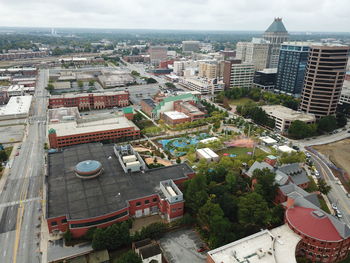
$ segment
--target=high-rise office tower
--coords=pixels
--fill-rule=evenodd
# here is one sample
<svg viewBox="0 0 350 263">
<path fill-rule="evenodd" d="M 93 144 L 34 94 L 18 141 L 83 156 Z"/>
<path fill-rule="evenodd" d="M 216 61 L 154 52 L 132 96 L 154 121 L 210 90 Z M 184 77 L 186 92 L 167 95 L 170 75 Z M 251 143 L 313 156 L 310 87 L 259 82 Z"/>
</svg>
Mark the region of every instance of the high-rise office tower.
<svg viewBox="0 0 350 263">
<path fill-rule="evenodd" d="M 300 97 L 303 85 L 307 62 L 308 61 L 309 47 L 311 43 L 305 42 L 284 42 L 281 46 L 279 57 L 278 66 L 277 77 L 275 91 L 277 92 L 284 93 L 298 97 Z"/>
<path fill-rule="evenodd" d="M 277 68 L 278 64 L 278 60 L 281 43 L 288 41 L 289 37 L 289 35 L 282 21 L 282 18 L 275 18 L 274 21 L 263 34 L 263 38 L 268 41 L 270 41 L 270 51 L 269 55 L 268 68 Z"/>
<path fill-rule="evenodd" d="M 237 49 L 236 57 L 237 59 L 241 59 L 243 62 L 252 63 L 254 64 L 255 70 L 262 70 L 266 68 L 269 56 L 270 42 L 264 39 L 260 38 L 253 38 L 251 42 L 238 42 L 236 47 Z"/>
<path fill-rule="evenodd" d="M 201 77 L 211 79 L 213 79 L 217 77 L 218 69 L 218 67 L 217 63 L 211 62 L 199 62 L 199 64 L 198 71 L 199 69 L 198 76 Z"/>
<path fill-rule="evenodd" d="M 243 63 L 242 64 L 240 60 L 232 60 L 228 61 L 225 61 L 224 69 L 224 73 L 223 80 L 226 88 L 238 87 L 243 88 L 251 88 L 253 83 L 254 75 L 255 71 L 254 66 L 252 63 Z"/>
<path fill-rule="evenodd" d="M 236 57 L 234 58 L 239 59 L 244 62 L 246 59 L 246 52 L 247 46 L 249 42 L 237 42 L 236 47 Z"/>
<path fill-rule="evenodd" d="M 301 100 L 300 109 L 305 112 L 314 114 L 318 118 L 324 116 L 335 114 L 345 76 L 347 62 L 348 60 L 350 47 L 337 44 L 313 44 L 310 49 Z"/>
</svg>

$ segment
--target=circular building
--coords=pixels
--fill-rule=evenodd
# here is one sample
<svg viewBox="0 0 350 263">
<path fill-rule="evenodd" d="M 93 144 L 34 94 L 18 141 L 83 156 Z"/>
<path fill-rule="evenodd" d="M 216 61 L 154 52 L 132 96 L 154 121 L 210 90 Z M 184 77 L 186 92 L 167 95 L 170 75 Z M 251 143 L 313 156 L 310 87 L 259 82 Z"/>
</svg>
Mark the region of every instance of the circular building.
<svg viewBox="0 0 350 263">
<path fill-rule="evenodd" d="M 75 167 L 75 172 L 76 176 L 82 179 L 89 179 L 94 178 L 98 176 L 102 173 L 103 170 L 102 165 L 99 161 L 93 160 L 84 160 L 86 161 L 79 162 Z"/>
<path fill-rule="evenodd" d="M 346 258 L 348 255 L 350 247 L 350 230 L 347 225 L 330 215 L 320 210 L 304 207 L 299 207 L 295 206 L 286 210 L 285 219 L 290 228 L 302 238 L 297 247 L 297 255 L 304 256 L 313 262 L 317 262 L 332 263 L 340 261 Z"/>
</svg>

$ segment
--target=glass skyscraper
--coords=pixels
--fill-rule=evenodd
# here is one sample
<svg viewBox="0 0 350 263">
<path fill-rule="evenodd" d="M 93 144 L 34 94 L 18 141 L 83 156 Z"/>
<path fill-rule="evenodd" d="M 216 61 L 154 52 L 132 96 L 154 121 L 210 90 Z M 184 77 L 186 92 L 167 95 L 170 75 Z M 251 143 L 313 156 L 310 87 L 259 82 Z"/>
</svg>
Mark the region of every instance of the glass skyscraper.
<svg viewBox="0 0 350 263">
<path fill-rule="evenodd" d="M 279 57 L 277 75 L 276 85 L 275 90 L 277 92 L 295 96 L 300 97 L 302 90 L 306 68 L 309 52 L 310 47 L 310 43 L 300 42 L 284 42 L 281 46 Z"/>
</svg>

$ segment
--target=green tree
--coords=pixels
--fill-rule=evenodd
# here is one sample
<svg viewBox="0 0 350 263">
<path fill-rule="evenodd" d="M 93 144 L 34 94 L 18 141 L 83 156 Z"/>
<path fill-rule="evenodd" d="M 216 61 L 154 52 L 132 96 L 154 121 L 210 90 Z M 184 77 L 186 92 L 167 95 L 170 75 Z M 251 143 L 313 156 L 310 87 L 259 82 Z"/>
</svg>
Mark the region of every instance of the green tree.
<svg viewBox="0 0 350 263">
<path fill-rule="evenodd" d="M 1 150 L 0 153 L 0 161 L 3 162 L 8 160 L 8 157 L 5 150 Z"/>
<path fill-rule="evenodd" d="M 54 89 L 54 85 L 51 83 L 49 83 L 46 89 L 51 93 Z"/>
<path fill-rule="evenodd" d="M 254 186 L 255 191 L 265 198 L 265 199 L 268 203 L 272 203 L 274 200 L 277 190 L 277 185 L 275 182 L 275 178 L 276 174 L 275 173 L 270 171 L 270 170 L 266 168 L 261 170 L 260 169 L 256 169 L 253 173 L 253 179 L 254 177 L 257 181 L 257 185 L 256 183 Z"/>
<path fill-rule="evenodd" d="M 332 187 L 326 183 L 324 179 L 319 179 L 317 184 L 318 190 L 319 191 L 323 194 L 326 195 L 331 191 Z"/>
<path fill-rule="evenodd" d="M 338 113 L 336 116 L 337 126 L 340 128 L 346 126 L 347 122 L 347 119 L 345 114 L 343 113 Z"/>
<path fill-rule="evenodd" d="M 312 124 L 306 124 L 305 122 L 298 120 L 292 122 L 288 130 L 288 134 L 293 138 L 298 139 L 314 136 L 316 132 L 316 126 Z"/>
<path fill-rule="evenodd" d="M 92 87 L 94 86 L 95 82 L 94 80 L 90 80 L 89 82 L 89 86 Z"/>
<path fill-rule="evenodd" d="M 158 82 L 153 78 L 147 78 L 146 81 L 147 84 L 151 84 L 156 83 Z"/>
<path fill-rule="evenodd" d="M 181 163 L 181 159 L 179 157 L 176 159 L 176 163 L 179 164 Z"/>
<path fill-rule="evenodd" d="M 194 178 L 186 182 L 185 183 L 185 198 L 186 202 L 185 204 L 186 206 L 193 215 L 196 215 L 198 211 L 206 202 L 208 198 L 207 189 L 207 184 L 205 175 L 201 174 L 197 174 Z"/>
<path fill-rule="evenodd" d="M 68 228 L 67 231 L 64 233 L 63 237 L 65 241 L 65 242 L 69 242 L 72 241 L 73 237 L 71 232 Z"/>
<path fill-rule="evenodd" d="M 116 263 L 142 263 L 142 260 L 140 256 L 133 251 L 131 250 L 123 254 L 117 259 Z"/>
<path fill-rule="evenodd" d="M 245 226 L 249 225 L 259 227 L 264 227 L 268 226 L 271 222 L 272 218 L 268 205 L 264 198 L 256 192 L 246 194 L 239 198 L 238 209 L 238 215 L 239 223 L 245 225 Z"/>
<path fill-rule="evenodd" d="M 282 164 L 299 163 L 304 163 L 306 161 L 306 157 L 304 153 L 302 152 L 293 152 L 289 153 L 283 153 L 278 161 Z"/>
<path fill-rule="evenodd" d="M 142 229 L 134 234 L 133 240 L 135 241 L 142 240 L 148 238 L 153 239 L 157 239 L 163 236 L 167 229 L 167 224 L 161 222 L 157 222 L 155 223 L 149 224 L 148 226 L 144 227 L 142 227 Z"/>
<path fill-rule="evenodd" d="M 337 121 L 335 117 L 330 115 L 331 116 L 326 116 L 321 118 L 318 122 L 318 128 L 319 132 L 330 132 L 336 129 L 337 127 Z"/>
<path fill-rule="evenodd" d="M 84 84 L 83 81 L 79 80 L 78 80 L 77 84 L 78 82 L 78 87 L 81 88 L 83 88 Z"/>
<path fill-rule="evenodd" d="M 124 222 L 120 223 L 114 224 L 104 229 L 98 228 L 94 231 L 92 242 L 92 245 L 93 249 L 97 250 L 106 249 L 116 249 L 124 245 L 129 244 L 131 240 L 129 231 L 129 227 L 128 222 Z"/>
</svg>

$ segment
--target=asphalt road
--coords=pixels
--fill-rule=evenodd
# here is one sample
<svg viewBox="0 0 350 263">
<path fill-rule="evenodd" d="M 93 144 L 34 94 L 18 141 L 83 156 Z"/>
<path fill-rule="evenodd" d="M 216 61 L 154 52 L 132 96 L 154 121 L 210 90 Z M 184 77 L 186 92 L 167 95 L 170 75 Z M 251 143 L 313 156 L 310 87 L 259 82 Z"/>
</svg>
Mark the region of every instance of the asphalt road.
<svg viewBox="0 0 350 263">
<path fill-rule="evenodd" d="M 330 202 L 336 204 L 338 208 L 341 212 L 343 216 L 340 220 L 350 226 L 350 199 L 346 195 L 346 191 L 343 186 L 339 182 L 339 181 L 333 174 L 331 170 L 323 160 L 316 155 L 311 152 L 310 153 L 315 166 L 318 171 L 319 171 L 320 175 L 332 188 L 330 192 L 327 196 Z M 334 214 L 334 211 L 330 211 Z"/>
<path fill-rule="evenodd" d="M 41 254 L 39 250 L 40 238 L 40 223 L 42 213 L 41 209 L 42 203 L 42 192 L 44 165 L 44 144 L 46 136 L 46 122 L 47 93 L 44 88 L 47 82 L 48 74 L 47 70 L 43 70 L 38 77 L 37 86 L 33 100 L 31 114 L 24 139 L 18 156 L 14 157 L 13 163 L 3 189 L 0 195 L 0 261 L 4 263 L 11 262 L 41 262 Z"/>
</svg>

